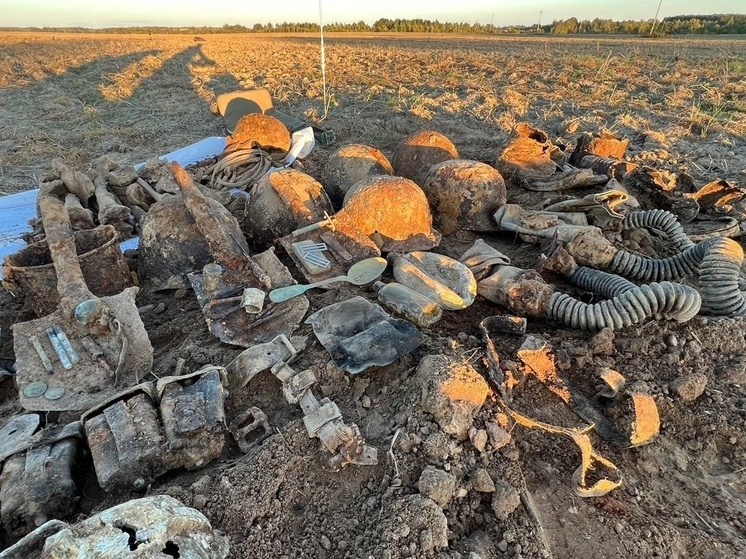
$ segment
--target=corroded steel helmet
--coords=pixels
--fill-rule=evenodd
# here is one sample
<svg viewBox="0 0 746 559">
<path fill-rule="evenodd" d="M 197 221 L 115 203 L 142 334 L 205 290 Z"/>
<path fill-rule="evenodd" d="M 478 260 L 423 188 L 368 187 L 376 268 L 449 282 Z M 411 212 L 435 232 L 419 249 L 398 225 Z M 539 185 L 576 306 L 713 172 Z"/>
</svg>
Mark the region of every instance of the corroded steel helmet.
<svg viewBox="0 0 746 559">
<path fill-rule="evenodd" d="M 358 181 L 346 194 L 342 210 L 333 217 L 338 229 L 343 230 L 347 227 L 355 229 L 372 238 L 383 252 L 397 251 L 427 250 L 439 244 L 441 236 L 432 226 L 432 217 L 427 199 L 421 188 L 411 180 L 401 177 L 377 176 Z"/>
<path fill-rule="evenodd" d="M 415 133 L 404 139 L 397 149 L 393 158 L 392 163 L 395 174 L 412 180 L 419 185 L 423 185 L 431 166 L 450 159 L 455 159 L 459 157 L 457 149 L 451 141 L 441 133 L 430 130 L 426 130 Z"/>
<path fill-rule="evenodd" d="M 282 159 L 289 152 L 291 145 L 291 136 L 285 125 L 278 119 L 259 113 L 251 113 L 240 118 L 232 135 L 227 139 L 225 153 L 229 153 L 241 149 L 259 148 L 269 153 L 276 159 Z"/>
<path fill-rule="evenodd" d="M 423 186 L 424 191 L 431 205 L 436 224 L 443 235 L 450 235 L 461 229 L 475 231 L 495 231 L 499 229 L 492 215 L 506 202 L 506 186 L 501 174 L 488 164 L 476 161 L 461 159 L 454 159 L 434 165 L 430 170 Z"/>
<path fill-rule="evenodd" d="M 186 208 L 182 194 L 166 196 L 151 206 L 141 224 L 138 264 L 138 275 L 142 284 L 154 291 L 192 287 L 186 274 L 199 270 L 213 259 L 206 240 L 201 233 L 194 219 Z"/>
<path fill-rule="evenodd" d="M 557 169 L 557 165 L 552 158 L 554 147 L 546 132 L 524 123 L 519 123 L 513 129 L 507 143 L 497 157 L 496 166 L 505 177 L 516 182 L 535 180 L 547 180 Z"/>
<path fill-rule="evenodd" d="M 350 144 L 340 148 L 330 156 L 325 168 L 324 186 L 335 208 L 340 208 L 345 194 L 353 184 L 369 177 L 380 175 L 393 175 L 393 169 L 387 158 L 378 150 L 370 146 L 359 144 Z"/>
<path fill-rule="evenodd" d="M 307 174 L 291 169 L 284 169 L 269 173 L 260 179 L 250 191 L 249 200 L 246 205 L 244 223 L 243 227 L 252 250 L 259 252 L 266 250 L 277 239 L 284 236 L 301 227 L 324 220 L 325 215 L 333 213 L 332 205 L 321 184 Z"/>
</svg>

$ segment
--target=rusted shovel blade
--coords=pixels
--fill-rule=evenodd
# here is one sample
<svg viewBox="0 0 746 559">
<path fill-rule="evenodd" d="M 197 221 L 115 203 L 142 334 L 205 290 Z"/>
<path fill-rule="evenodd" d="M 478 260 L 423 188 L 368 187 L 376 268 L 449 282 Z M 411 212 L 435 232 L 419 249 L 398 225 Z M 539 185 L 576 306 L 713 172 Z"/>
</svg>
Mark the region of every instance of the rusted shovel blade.
<svg viewBox="0 0 746 559">
<path fill-rule="evenodd" d="M 247 348 L 262 343 L 269 342 L 281 333 L 289 337 L 299 326 L 309 307 L 308 298 L 299 297 L 277 304 L 269 303 L 259 314 L 249 314 L 236 302 L 232 304 L 227 301 L 225 305 L 215 304 L 214 294 L 208 296 L 203 287 L 203 274 L 192 273 L 188 276 L 211 333 L 225 343 Z M 240 297 L 242 291 L 239 286 L 228 284 L 221 279 L 216 292 L 230 294 L 229 297 Z M 232 294 L 238 289 L 237 295 Z M 270 278 L 273 274 L 269 270 Z"/>
<path fill-rule="evenodd" d="M 121 325 L 121 334 L 93 335 L 83 326 L 59 310 L 42 318 L 13 325 L 14 345 L 17 372 L 16 378 L 21 404 L 26 410 L 43 411 L 85 410 L 112 396 L 126 386 L 136 384 L 151 371 L 153 349 L 137 309 L 135 298 L 138 288 L 131 287 L 116 295 L 99 298 L 108 307 Z M 80 361 L 70 369 L 64 369 L 47 335 L 47 329 L 59 326 L 67 336 Z M 54 373 L 49 375 L 30 339 L 36 337 L 52 365 Z M 83 338 L 91 339 L 103 351 L 102 355 L 94 357 L 83 344 Z M 121 377 L 117 385 L 114 374 L 121 358 L 125 360 L 121 369 Z"/>
<path fill-rule="evenodd" d="M 181 189 L 186 207 L 206 240 L 215 263 L 221 266 L 222 272 L 215 290 L 207 291 L 203 284 L 203 274 L 195 273 L 187 274 L 211 332 L 223 342 L 243 347 L 248 347 L 269 341 L 281 334 L 288 336 L 298 327 L 309 306 L 308 300 L 302 297 L 297 300 L 274 305 L 270 304 L 257 314 L 249 314 L 240 305 L 240 298 L 244 288 L 249 287 L 266 291 L 293 283 L 292 276 L 271 250 L 255 255 L 250 255 L 246 241 L 235 217 L 219 203 L 204 196 L 187 172 L 174 162 L 171 167 L 175 179 Z"/>
</svg>

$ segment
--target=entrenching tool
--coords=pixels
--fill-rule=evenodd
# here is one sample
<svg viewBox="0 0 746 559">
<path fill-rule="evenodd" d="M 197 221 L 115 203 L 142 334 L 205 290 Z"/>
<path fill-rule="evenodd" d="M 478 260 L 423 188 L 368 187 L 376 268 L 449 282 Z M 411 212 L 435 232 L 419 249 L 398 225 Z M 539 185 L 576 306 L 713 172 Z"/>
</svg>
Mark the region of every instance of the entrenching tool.
<svg viewBox="0 0 746 559">
<path fill-rule="evenodd" d="M 377 257 L 362 260 L 351 266 L 345 276 L 339 276 L 304 285 L 293 285 L 272 290 L 269 295 L 271 301 L 277 303 L 291 299 L 300 295 L 313 288 L 320 287 L 329 284 L 339 282 L 348 282 L 354 285 L 360 286 L 368 284 L 380 277 L 387 265 L 387 261 L 383 258 Z"/>
<path fill-rule="evenodd" d="M 151 371 L 153 350 L 135 303 L 138 287 L 130 287 L 115 295 L 97 298 L 88 290 L 76 252 L 70 222 L 63 201 L 51 195 L 41 195 L 38 202 L 56 275 L 60 303 L 56 311 L 42 318 L 13 325 L 14 345 L 17 371 L 16 380 L 22 406 L 26 409 L 44 411 L 85 410 L 112 396 L 124 386 L 136 384 Z"/>
<path fill-rule="evenodd" d="M 189 273 L 188 277 L 204 315 L 210 331 L 223 342 L 243 347 L 247 347 L 270 341 L 281 333 L 289 337 L 297 328 L 308 309 L 309 303 L 307 299 L 301 298 L 282 304 L 271 305 L 263 309 L 256 296 L 272 289 L 292 283 L 293 279 L 271 250 L 252 256 L 238 223 L 231 213 L 218 202 L 206 197 L 183 168 L 174 161 L 170 168 L 182 192 L 186 207 L 207 242 L 214 262 L 203 267 L 203 273 Z M 245 304 L 250 297 L 256 304 Z"/>
</svg>

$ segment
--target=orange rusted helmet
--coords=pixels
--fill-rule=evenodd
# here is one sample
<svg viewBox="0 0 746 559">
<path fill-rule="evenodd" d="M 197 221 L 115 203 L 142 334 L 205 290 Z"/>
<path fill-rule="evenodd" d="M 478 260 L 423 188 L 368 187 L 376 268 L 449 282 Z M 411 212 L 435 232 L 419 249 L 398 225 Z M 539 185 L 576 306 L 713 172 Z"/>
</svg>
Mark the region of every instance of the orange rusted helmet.
<svg viewBox="0 0 746 559">
<path fill-rule="evenodd" d="M 423 185 L 423 189 L 434 213 L 435 222 L 442 234 L 448 236 L 461 229 L 475 231 L 495 231 L 499 230 L 493 216 L 497 209 L 506 203 L 506 186 L 502 176 L 496 169 L 485 163 L 462 159 L 454 159 L 432 166 Z"/>
<path fill-rule="evenodd" d="M 372 238 L 383 252 L 399 251 L 427 250 L 439 244 L 441 236 L 432 226 L 432 217 L 427 199 L 421 188 L 411 180 L 400 177 L 376 176 L 357 182 L 346 194 L 342 210 L 333 217 L 340 231 L 349 226 Z"/>
<path fill-rule="evenodd" d="M 241 149 L 259 148 L 269 153 L 276 159 L 282 159 L 289 152 L 291 145 L 291 136 L 286 126 L 278 119 L 259 113 L 252 113 L 241 117 L 236 125 L 233 135 L 228 138 L 224 152 L 229 153 Z"/>
<path fill-rule="evenodd" d="M 445 136 L 437 131 L 425 130 L 413 134 L 404 139 L 395 152 L 392 162 L 393 169 L 395 174 L 412 180 L 417 184 L 422 186 L 431 166 L 450 159 L 455 159 L 459 157 L 458 151 L 452 142 Z"/>
<path fill-rule="evenodd" d="M 260 179 L 251 190 L 246 208 L 243 228 L 252 249 L 259 252 L 267 249 L 277 239 L 289 234 L 296 229 L 320 221 L 327 215 L 333 212 L 331 203 L 321 184 L 307 174 L 291 169 L 284 169 L 269 173 Z"/>
<path fill-rule="evenodd" d="M 344 196 L 351 186 L 359 181 L 372 176 L 381 175 L 393 175 L 393 169 L 386 157 L 377 149 L 370 146 L 359 144 L 350 144 L 341 147 L 330 156 L 325 168 L 324 186 L 335 208 L 341 207 Z"/>
<path fill-rule="evenodd" d="M 552 155 L 557 149 L 544 131 L 525 123 L 518 123 L 512 130 L 507 143 L 498 155 L 496 166 L 504 177 L 519 183 L 534 180 L 547 180 L 557 169 L 557 164 L 552 160 Z"/>
</svg>

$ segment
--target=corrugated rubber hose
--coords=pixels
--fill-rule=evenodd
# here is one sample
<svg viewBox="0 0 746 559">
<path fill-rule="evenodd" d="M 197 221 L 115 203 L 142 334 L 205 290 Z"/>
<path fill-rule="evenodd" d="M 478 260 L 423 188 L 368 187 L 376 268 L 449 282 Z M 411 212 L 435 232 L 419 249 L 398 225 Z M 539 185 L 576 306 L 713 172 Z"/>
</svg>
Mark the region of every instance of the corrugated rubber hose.
<svg viewBox="0 0 746 559">
<path fill-rule="evenodd" d="M 693 246 L 674 256 L 658 259 L 653 259 L 623 250 L 617 251 L 607 269 L 610 272 L 628 278 L 647 283 L 652 281 L 675 280 L 694 275 L 698 272 L 700 264 L 705 255 L 707 240 Z"/>
<path fill-rule="evenodd" d="M 650 317 L 676 320 L 680 322 L 688 321 L 699 312 L 701 304 L 700 294 L 689 286 L 667 282 L 655 283 L 638 286 L 622 278 L 602 271 L 581 267 L 569 278 L 573 284 L 611 298 L 597 303 L 585 303 L 565 294 L 556 292 L 551 296 L 547 313 L 553 319 L 573 328 L 591 331 L 596 331 L 608 327 L 616 330 L 636 324 Z"/>
<path fill-rule="evenodd" d="M 667 210 L 657 209 L 652 210 L 643 210 L 631 212 L 626 215 L 622 222 L 623 229 L 638 228 L 654 229 L 663 233 L 666 237 L 679 251 L 683 251 L 695 245 L 684 231 L 676 216 Z"/>
<path fill-rule="evenodd" d="M 675 280 L 692 275 L 697 271 L 699 263 L 704 255 L 704 250 L 689 239 L 675 215 L 665 210 L 657 209 L 629 212 L 621 222 L 624 229 L 638 228 L 653 229 L 660 231 L 681 253 L 674 256 L 661 259 L 651 259 L 622 250 L 618 251 L 607 271 L 644 282 L 668 280 Z"/>
<path fill-rule="evenodd" d="M 715 237 L 701 242 L 674 256 L 661 259 L 652 259 L 620 250 L 615 254 L 607 271 L 628 278 L 643 282 L 680 279 L 684 277 L 699 275 L 700 292 L 702 296 L 702 313 L 713 315 L 737 316 L 746 314 L 746 302 L 744 294 L 739 288 L 740 272 L 744 256 L 742 247 L 734 240 L 723 237 Z"/>
<path fill-rule="evenodd" d="M 746 300 L 744 296 L 744 292 L 740 291 L 738 283 L 740 271 L 744 256 L 742 247 L 736 242 L 723 236 L 702 241 L 707 244 L 707 249 L 699 269 L 699 281 L 703 304 L 703 311 L 708 314 L 717 315 L 737 316 L 746 314 Z"/>
</svg>

